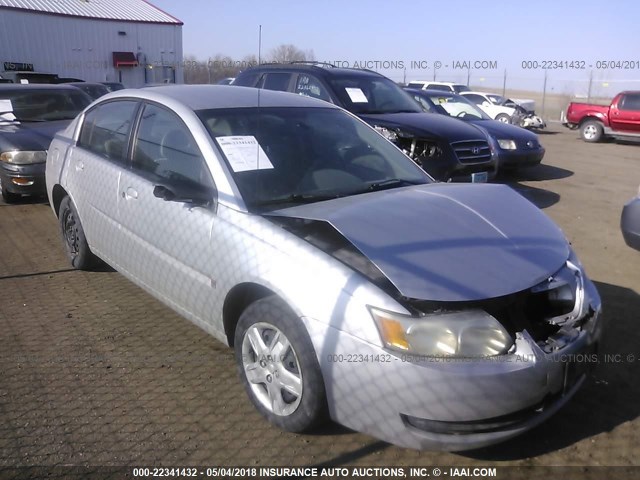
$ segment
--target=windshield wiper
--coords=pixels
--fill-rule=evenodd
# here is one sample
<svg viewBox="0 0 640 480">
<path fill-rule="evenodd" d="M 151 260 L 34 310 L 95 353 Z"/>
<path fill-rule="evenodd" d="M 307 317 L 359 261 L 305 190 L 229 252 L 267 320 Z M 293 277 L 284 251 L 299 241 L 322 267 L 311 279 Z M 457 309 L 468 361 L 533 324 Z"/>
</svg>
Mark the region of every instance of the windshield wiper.
<svg viewBox="0 0 640 480">
<path fill-rule="evenodd" d="M 417 185 L 424 183 L 410 180 L 394 178 L 378 182 L 374 182 L 368 185 L 366 188 L 350 193 L 352 195 L 376 191 L 400 187 L 404 186 Z"/>
<path fill-rule="evenodd" d="M 256 203 L 256 206 L 265 206 L 279 204 L 295 203 L 300 204 L 310 203 L 338 198 L 344 195 L 340 194 L 292 194 L 262 201 Z"/>
</svg>

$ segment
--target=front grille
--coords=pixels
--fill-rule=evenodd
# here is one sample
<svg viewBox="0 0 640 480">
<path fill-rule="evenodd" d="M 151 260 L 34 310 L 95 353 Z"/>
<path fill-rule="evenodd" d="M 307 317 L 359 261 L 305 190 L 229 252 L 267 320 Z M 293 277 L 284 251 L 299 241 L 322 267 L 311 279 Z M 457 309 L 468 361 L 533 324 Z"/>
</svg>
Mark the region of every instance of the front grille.
<svg viewBox="0 0 640 480">
<path fill-rule="evenodd" d="M 491 150 L 487 141 L 461 141 L 459 142 L 453 142 L 451 145 L 459 161 L 464 164 L 489 163 L 492 159 Z"/>
</svg>

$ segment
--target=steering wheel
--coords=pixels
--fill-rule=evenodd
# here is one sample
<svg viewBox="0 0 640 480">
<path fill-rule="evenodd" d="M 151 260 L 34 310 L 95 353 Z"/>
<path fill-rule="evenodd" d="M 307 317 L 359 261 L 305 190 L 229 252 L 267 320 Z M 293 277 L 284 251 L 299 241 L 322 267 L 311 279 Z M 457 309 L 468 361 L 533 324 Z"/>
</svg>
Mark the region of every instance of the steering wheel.
<svg viewBox="0 0 640 480">
<path fill-rule="evenodd" d="M 467 114 L 467 113 L 463 111 L 459 113 L 455 116 L 458 118 L 462 118 L 466 116 Z"/>
</svg>

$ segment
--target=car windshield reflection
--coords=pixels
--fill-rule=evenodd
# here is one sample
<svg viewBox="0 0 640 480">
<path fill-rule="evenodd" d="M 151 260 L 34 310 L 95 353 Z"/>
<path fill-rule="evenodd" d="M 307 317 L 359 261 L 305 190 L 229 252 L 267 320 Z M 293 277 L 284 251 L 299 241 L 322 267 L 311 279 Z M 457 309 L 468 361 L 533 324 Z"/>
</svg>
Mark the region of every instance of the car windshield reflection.
<svg viewBox="0 0 640 480">
<path fill-rule="evenodd" d="M 248 208 L 255 210 L 266 210 L 283 208 L 292 204 L 308 203 L 385 189 L 428 183 L 433 180 L 392 144 L 365 124 L 345 112 L 331 108 L 242 108 L 223 110 L 204 110 L 197 113 L 218 146 Z"/>
</svg>

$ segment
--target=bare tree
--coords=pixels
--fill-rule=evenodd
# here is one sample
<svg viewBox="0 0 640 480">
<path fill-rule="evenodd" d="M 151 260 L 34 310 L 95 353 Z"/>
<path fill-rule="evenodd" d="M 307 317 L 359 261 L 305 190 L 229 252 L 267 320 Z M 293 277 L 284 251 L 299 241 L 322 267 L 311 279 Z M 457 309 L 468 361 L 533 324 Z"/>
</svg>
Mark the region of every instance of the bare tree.
<svg viewBox="0 0 640 480">
<path fill-rule="evenodd" d="M 268 57 L 268 61 L 279 63 L 287 63 L 297 61 L 315 60 L 315 56 L 313 50 L 304 51 L 291 44 L 283 44 L 272 49 Z"/>
</svg>

